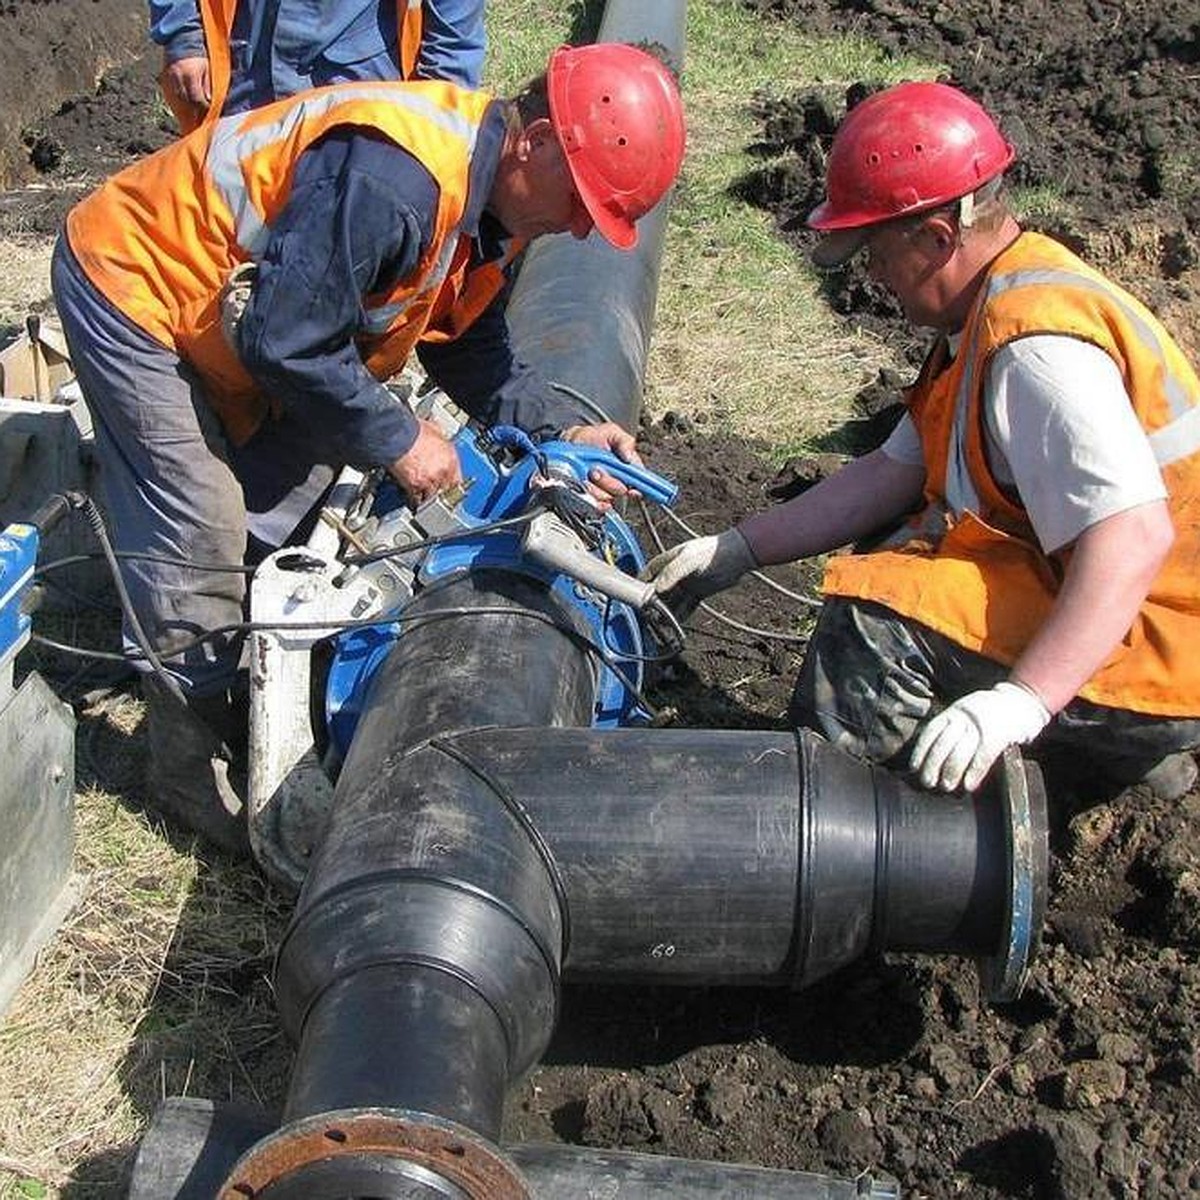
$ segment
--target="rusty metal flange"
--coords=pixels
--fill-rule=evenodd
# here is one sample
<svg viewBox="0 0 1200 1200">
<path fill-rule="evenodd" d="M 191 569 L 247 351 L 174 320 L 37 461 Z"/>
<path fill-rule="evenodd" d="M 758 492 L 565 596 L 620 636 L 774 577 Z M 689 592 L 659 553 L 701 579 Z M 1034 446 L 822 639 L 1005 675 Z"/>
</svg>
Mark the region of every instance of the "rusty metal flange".
<svg viewBox="0 0 1200 1200">
<path fill-rule="evenodd" d="M 430 1196 L 461 1196 L 466 1200 L 532 1200 L 529 1188 L 515 1165 L 491 1143 L 462 1125 L 423 1113 L 390 1109 L 351 1109 L 322 1113 L 287 1125 L 257 1143 L 239 1159 L 219 1193 L 218 1200 L 284 1200 L 304 1196 L 311 1200 L 348 1194 L 337 1180 L 339 1164 L 350 1174 L 370 1163 L 406 1187 L 396 1195 L 413 1195 L 413 1185 L 428 1180 Z"/>
</svg>

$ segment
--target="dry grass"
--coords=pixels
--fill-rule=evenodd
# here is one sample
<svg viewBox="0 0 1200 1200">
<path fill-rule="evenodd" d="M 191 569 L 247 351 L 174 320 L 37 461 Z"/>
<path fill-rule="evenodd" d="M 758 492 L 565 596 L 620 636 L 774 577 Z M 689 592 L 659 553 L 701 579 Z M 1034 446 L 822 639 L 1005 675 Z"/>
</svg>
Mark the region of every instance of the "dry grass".
<svg viewBox="0 0 1200 1200">
<path fill-rule="evenodd" d="M 267 975 L 287 908 L 250 871 L 213 861 L 188 841 L 173 841 L 136 807 L 141 704 L 126 696 L 83 712 L 78 730 L 79 774 L 85 784 L 102 774 L 108 789 L 85 785 L 77 796 L 77 857 L 82 896 L 13 1003 L 0 1032 L 0 1197 L 68 1196 L 72 1199 L 119 1196 L 130 1155 L 156 1104 L 167 1095 L 237 1096 L 275 1105 L 282 1093 L 288 1059 L 271 1000 Z"/>
<path fill-rule="evenodd" d="M 28 314 L 44 306 L 50 300 L 49 267 L 52 244 L 48 239 L 31 235 L 11 235 L 0 239 L 0 329 L 20 325 Z"/>
<path fill-rule="evenodd" d="M 817 39 L 804 36 L 794 22 L 751 21 L 739 3 L 703 0 L 689 6 L 688 49 L 682 85 L 688 118 L 688 153 L 672 207 L 645 405 L 651 418 L 670 410 L 709 418 L 743 438 L 762 440 L 783 456 L 850 415 L 852 398 L 892 357 L 875 342 L 858 335 L 830 311 L 820 292 L 820 280 L 802 254 L 779 238 L 769 215 L 737 196 L 736 185 L 763 163 L 746 149 L 761 136 L 751 100 L 782 95 L 801 85 L 825 86 L 836 96 L 854 79 L 911 77 L 929 69 L 913 63 L 883 60 L 871 45 L 855 39 Z"/>
</svg>

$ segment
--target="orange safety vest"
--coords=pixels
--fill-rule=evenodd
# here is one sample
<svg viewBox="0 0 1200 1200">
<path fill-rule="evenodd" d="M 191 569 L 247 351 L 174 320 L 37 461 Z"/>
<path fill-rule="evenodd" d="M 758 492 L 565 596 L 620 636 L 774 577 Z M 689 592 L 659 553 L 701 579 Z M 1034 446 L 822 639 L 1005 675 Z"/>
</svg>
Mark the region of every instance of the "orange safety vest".
<svg viewBox="0 0 1200 1200">
<path fill-rule="evenodd" d="M 1079 693 L 1091 702 L 1137 712 L 1166 716 L 1200 716 L 1200 570 L 1200 380 L 1175 342 L 1147 308 L 1052 239 L 1026 232 L 994 261 L 964 328 L 958 355 L 949 363 L 944 338 L 925 364 L 908 400 L 927 468 L 924 507 L 884 549 L 830 559 L 823 582 L 826 593 L 876 601 L 994 660 L 1011 666 L 1045 620 L 1058 592 L 1069 551 L 1050 558 L 1041 552 L 1026 512 L 1003 493 L 986 459 L 983 409 L 989 364 L 997 349 L 1018 338 L 1040 334 L 1070 335 L 1100 347 L 1114 360 L 1162 471 L 1177 538 L 1127 636 Z"/>
<path fill-rule="evenodd" d="M 194 108 L 186 104 L 171 90 L 163 88 L 163 93 L 184 135 L 189 133 L 199 125 L 215 119 L 220 115 L 230 86 L 232 70 L 230 43 L 237 4 L 237 0 L 198 0 L 209 64 L 211 102 L 202 117 L 198 117 Z M 400 78 L 410 80 L 415 74 L 423 31 L 423 0 L 396 0 L 399 44 Z"/>
<path fill-rule="evenodd" d="M 459 336 L 498 295 L 521 242 L 511 239 L 502 258 L 468 271 L 472 240 L 460 232 L 477 134 L 492 99 L 485 94 L 434 81 L 417 83 L 359 82 L 314 89 L 251 111 L 206 123 L 190 135 L 121 171 L 69 212 L 66 229 L 71 249 L 93 285 L 136 325 L 198 369 L 207 398 L 236 444 L 247 441 L 271 409 L 221 332 L 219 304 L 220 289 L 238 263 L 259 258 L 269 239 L 272 221 L 288 202 L 296 162 L 309 146 L 335 128 L 351 126 L 373 129 L 410 153 L 430 171 L 440 187 L 432 240 L 416 270 L 383 293 L 363 297 L 364 326 L 355 339 L 366 368 L 379 380 L 399 371 L 419 338 L 444 341 Z"/>
</svg>

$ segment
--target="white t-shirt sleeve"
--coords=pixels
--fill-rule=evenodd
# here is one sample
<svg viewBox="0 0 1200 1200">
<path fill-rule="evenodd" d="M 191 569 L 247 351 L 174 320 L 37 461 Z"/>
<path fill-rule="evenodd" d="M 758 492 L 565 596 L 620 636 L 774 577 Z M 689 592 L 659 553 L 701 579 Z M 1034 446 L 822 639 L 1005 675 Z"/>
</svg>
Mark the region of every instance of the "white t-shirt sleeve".
<svg viewBox="0 0 1200 1200">
<path fill-rule="evenodd" d="M 1153 451 L 1126 392 L 1117 364 L 1096 346 L 1065 335 L 1039 335 L 1013 341 L 996 353 L 988 371 L 985 418 L 989 460 L 999 482 L 1015 487 L 1045 553 L 1050 553 L 1072 543 L 1086 528 L 1107 517 L 1166 497 L 1167 493 Z"/>
<path fill-rule="evenodd" d="M 905 412 L 881 447 L 882 452 L 890 459 L 896 462 L 913 466 L 924 466 L 924 459 L 918 433 L 909 413 Z"/>
</svg>

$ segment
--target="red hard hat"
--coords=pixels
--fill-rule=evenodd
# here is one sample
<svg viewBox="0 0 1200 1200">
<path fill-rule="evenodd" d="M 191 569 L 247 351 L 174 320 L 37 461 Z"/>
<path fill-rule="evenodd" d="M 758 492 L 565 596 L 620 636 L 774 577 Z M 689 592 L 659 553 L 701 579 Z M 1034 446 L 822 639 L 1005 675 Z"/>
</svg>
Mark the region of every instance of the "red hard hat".
<svg viewBox="0 0 1200 1200">
<path fill-rule="evenodd" d="M 553 52 L 546 72 L 551 123 L 563 148 L 576 189 L 601 236 L 620 249 L 630 249 L 637 241 L 635 222 L 653 208 L 673 184 L 683 159 L 685 135 L 682 105 L 676 81 L 668 68 L 653 55 L 624 43 L 598 43 L 575 48 L 561 47 Z"/>
<path fill-rule="evenodd" d="M 906 82 L 871 95 L 850 110 L 834 136 L 827 167 L 826 199 L 807 216 L 808 226 L 825 231 L 856 229 L 940 206 L 971 193 L 1006 170 L 1016 154 L 991 117 L 976 101 L 950 85 L 926 82 Z"/>
</svg>

